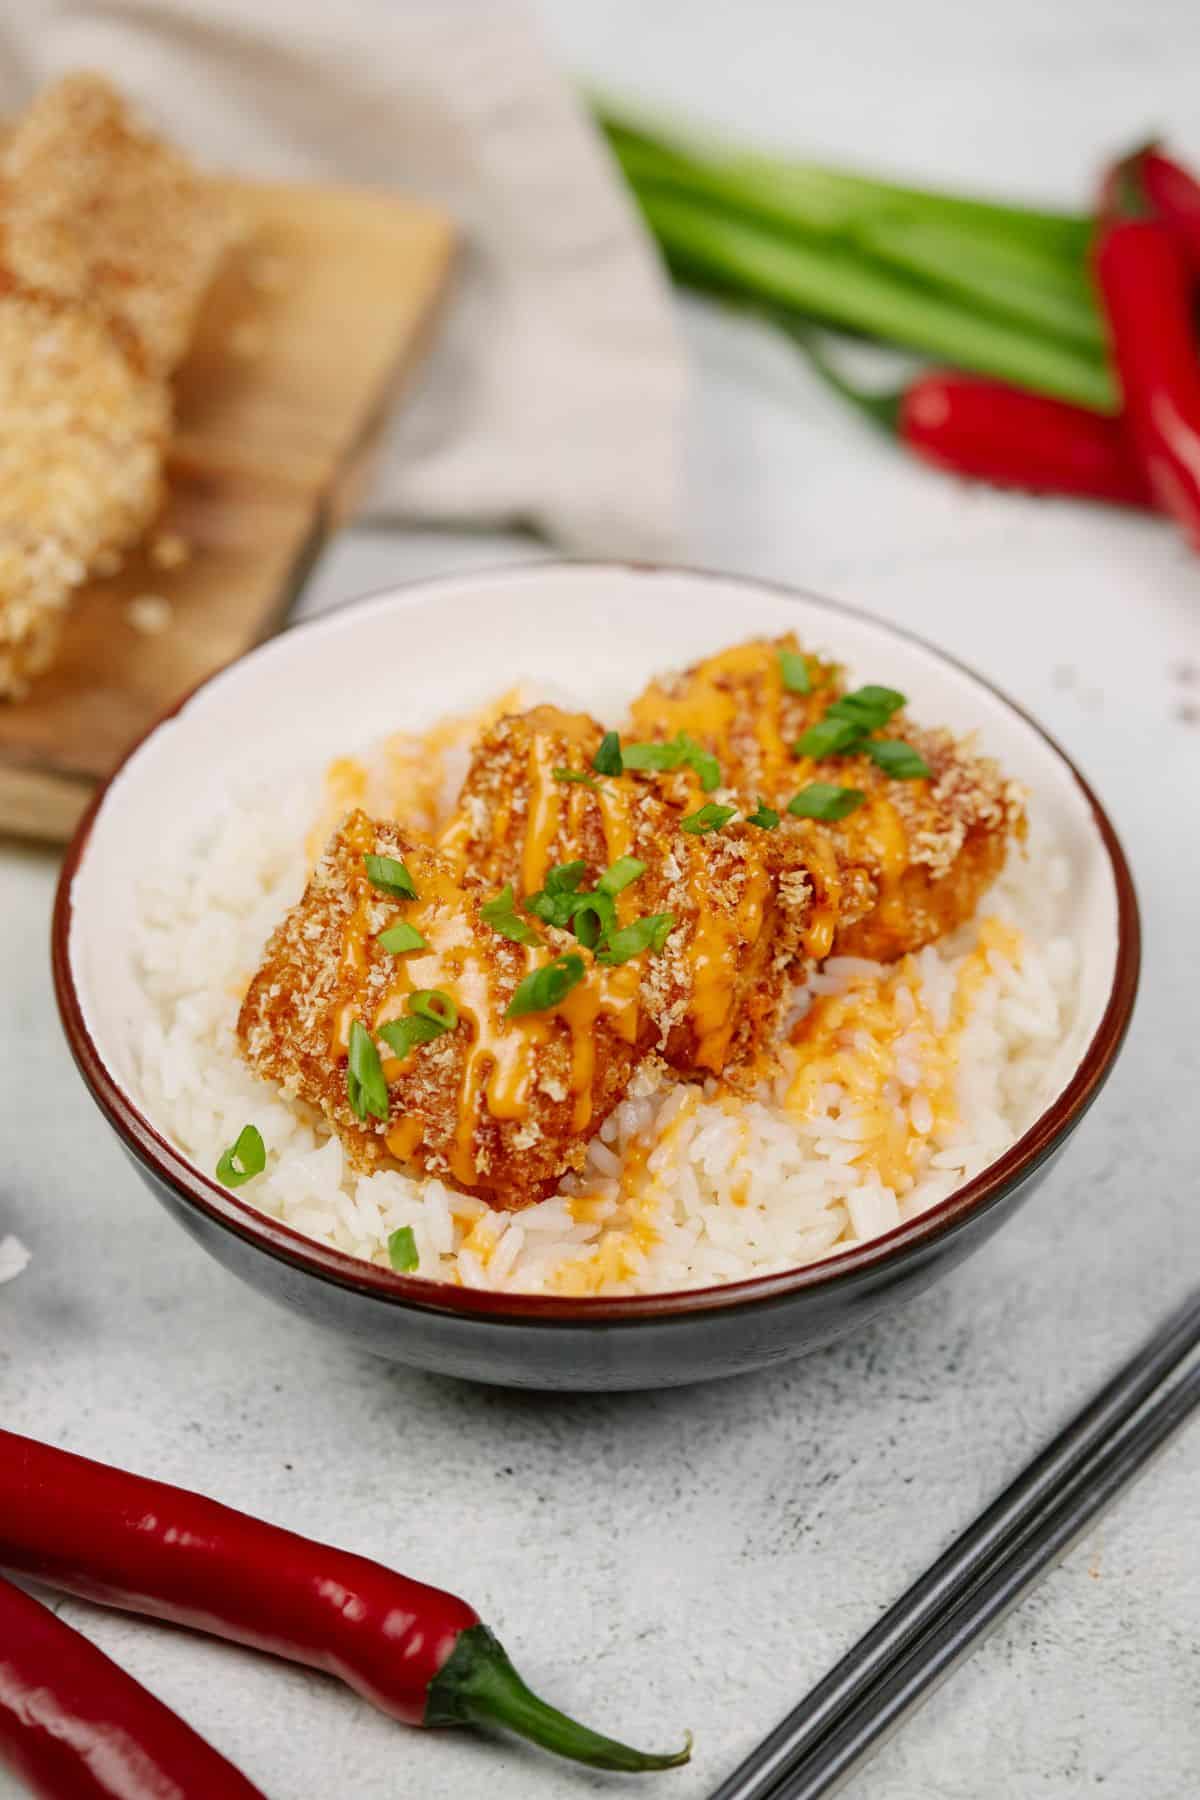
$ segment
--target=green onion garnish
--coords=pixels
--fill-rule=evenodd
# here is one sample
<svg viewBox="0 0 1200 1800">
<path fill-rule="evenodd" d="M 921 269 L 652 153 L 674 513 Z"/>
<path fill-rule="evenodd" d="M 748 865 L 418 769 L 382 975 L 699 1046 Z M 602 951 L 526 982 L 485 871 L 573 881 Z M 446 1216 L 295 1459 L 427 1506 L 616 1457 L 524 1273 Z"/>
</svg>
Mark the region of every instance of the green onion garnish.
<svg viewBox="0 0 1200 1800">
<path fill-rule="evenodd" d="M 834 717 L 827 715 L 803 733 L 793 746 L 795 755 L 819 760 L 851 749 L 861 742 L 866 729 L 851 719 Z"/>
<path fill-rule="evenodd" d="M 410 1015 L 401 1019 L 391 1021 L 380 1027 L 379 1035 L 384 1039 L 400 1061 L 404 1062 L 417 1045 L 432 1041 L 444 1033 L 444 1028 L 428 1018 Z"/>
<path fill-rule="evenodd" d="M 235 1188 L 264 1170 L 266 1163 L 266 1152 L 263 1139 L 257 1127 L 248 1123 L 242 1129 L 234 1143 L 223 1152 L 216 1167 L 216 1178 L 229 1188 Z"/>
<path fill-rule="evenodd" d="M 364 1122 L 369 1115 L 386 1122 L 389 1110 L 388 1090 L 377 1048 L 370 1034 L 359 1020 L 353 1020 L 350 1030 L 347 1087 L 349 1102 L 356 1116 Z"/>
<path fill-rule="evenodd" d="M 805 694 L 811 691 L 812 684 L 806 657 L 801 654 L 783 649 L 779 654 L 779 664 L 782 682 L 785 689 L 791 693 Z"/>
<path fill-rule="evenodd" d="M 560 865 L 554 865 L 548 870 L 545 880 L 545 891 L 552 893 L 574 893 L 578 888 L 587 870 L 587 863 L 582 859 Z"/>
<path fill-rule="evenodd" d="M 754 811 L 746 815 L 747 822 L 765 830 L 773 830 L 780 824 L 780 814 L 766 804 L 765 800 L 760 796 L 756 807 Z"/>
<path fill-rule="evenodd" d="M 575 770 L 565 767 L 556 767 L 552 769 L 552 777 L 558 782 L 579 784 L 595 791 L 599 791 L 599 783 L 585 770 Z"/>
<path fill-rule="evenodd" d="M 407 1007 L 410 1014 L 430 1020 L 444 1031 L 452 1030 L 457 1026 L 459 1017 L 457 1008 L 451 996 L 442 990 L 417 990 L 407 997 Z"/>
<path fill-rule="evenodd" d="M 710 802 L 680 821 L 680 829 L 694 835 L 701 835 L 721 829 L 735 815 L 737 808 Z"/>
<path fill-rule="evenodd" d="M 587 948 L 594 949 L 600 939 L 606 937 L 616 923 L 616 912 L 614 900 L 605 892 L 598 890 L 587 895 L 576 897 L 571 923 L 576 937 Z"/>
<path fill-rule="evenodd" d="M 603 775 L 618 776 L 623 773 L 623 762 L 619 734 L 615 731 L 609 731 L 604 736 L 593 758 L 592 766 L 596 772 Z"/>
<path fill-rule="evenodd" d="M 866 753 L 886 774 L 896 779 L 915 779 L 931 776 L 931 770 L 921 755 L 902 739 L 870 739 L 863 747 Z"/>
<path fill-rule="evenodd" d="M 866 685 L 834 700 L 827 709 L 826 716 L 853 721 L 865 732 L 881 728 L 905 703 L 905 696 L 898 691 L 875 685 Z"/>
<path fill-rule="evenodd" d="M 500 934 L 514 942 L 525 945 L 541 946 L 543 941 L 537 932 L 517 913 L 513 887 L 510 883 L 492 900 L 479 905 L 479 917 Z"/>
<path fill-rule="evenodd" d="M 675 923 L 675 916 L 669 912 L 641 918 L 612 933 L 604 946 L 596 953 L 597 961 L 613 966 L 621 965 L 648 949 L 656 954 L 661 952 Z"/>
<path fill-rule="evenodd" d="M 687 734 L 682 732 L 669 742 L 638 743 L 625 746 L 622 753 L 625 767 L 629 769 L 656 771 L 671 771 L 686 763 L 696 773 L 703 791 L 710 792 L 721 784 L 720 768 L 716 757 Z"/>
<path fill-rule="evenodd" d="M 428 948 L 427 941 L 419 931 L 406 921 L 401 921 L 379 934 L 377 941 L 383 949 L 393 954 L 399 955 L 414 950 Z"/>
<path fill-rule="evenodd" d="M 442 990 L 419 990 L 408 995 L 406 1002 L 408 1015 L 403 1019 L 391 1021 L 381 1027 L 379 1033 L 401 1061 L 405 1060 L 416 1045 L 431 1041 L 456 1027 L 459 1015 L 454 1000 Z"/>
<path fill-rule="evenodd" d="M 388 1240 L 388 1252 L 390 1265 L 395 1272 L 405 1273 L 419 1267 L 419 1256 L 416 1245 L 414 1232 L 412 1226 L 403 1226 L 390 1233 Z"/>
<path fill-rule="evenodd" d="M 616 896 L 645 873 L 647 865 L 638 859 L 630 856 L 623 856 L 613 863 L 598 880 L 597 887 L 599 892 L 612 896 Z"/>
<path fill-rule="evenodd" d="M 720 767 L 716 757 L 684 732 L 680 733 L 678 741 L 683 748 L 683 761 L 690 765 L 697 776 L 703 792 L 711 792 L 721 784 Z"/>
<path fill-rule="evenodd" d="M 506 1011 L 506 1018 L 514 1018 L 531 1013 L 545 1011 L 559 1004 L 569 991 L 585 977 L 584 959 L 576 953 L 568 953 L 528 974 L 518 986 Z"/>
<path fill-rule="evenodd" d="M 677 739 L 670 742 L 655 742 L 635 743 L 624 746 L 622 754 L 625 768 L 641 771 L 667 771 L 677 769 L 683 761 L 683 750 Z"/>
<path fill-rule="evenodd" d="M 863 803 L 866 797 L 861 790 L 823 782 L 815 782 L 809 784 L 795 795 L 788 805 L 788 812 L 796 816 L 828 821 L 839 820 L 855 810 Z"/>
<path fill-rule="evenodd" d="M 373 886 L 395 898 L 404 899 L 417 899 L 417 892 L 410 875 L 403 861 L 389 856 L 366 854 L 364 859 L 367 875 Z"/>
<path fill-rule="evenodd" d="M 562 929 L 569 927 L 575 904 L 575 893 L 587 870 L 587 862 L 579 861 L 553 866 L 547 873 L 543 889 L 527 897 L 523 903 L 526 910 L 547 923 Z"/>
</svg>

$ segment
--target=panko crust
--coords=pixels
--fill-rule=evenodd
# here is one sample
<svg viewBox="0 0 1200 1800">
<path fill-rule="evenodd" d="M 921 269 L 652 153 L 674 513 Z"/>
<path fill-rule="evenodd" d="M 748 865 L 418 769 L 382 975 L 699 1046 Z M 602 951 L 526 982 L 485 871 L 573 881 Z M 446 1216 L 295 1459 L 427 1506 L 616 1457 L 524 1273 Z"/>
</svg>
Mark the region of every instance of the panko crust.
<svg viewBox="0 0 1200 1800">
<path fill-rule="evenodd" d="M 516 1209 L 546 1196 L 568 1170 L 582 1166 L 586 1144 L 625 1093 L 630 1077 L 650 1049 L 651 1025 L 629 1006 L 613 973 L 599 969 L 584 951 L 587 973 L 566 1017 L 561 1010 L 506 1022 L 503 1011 L 530 968 L 578 945 L 564 933 L 545 928 L 542 950 L 512 943 L 480 919 L 481 888 L 461 885 L 452 866 L 420 837 L 358 811 L 337 831 L 313 871 L 305 893 L 274 931 L 242 1005 L 236 1029 L 242 1052 L 253 1070 L 323 1113 L 357 1167 L 366 1172 L 392 1166 L 439 1177 L 500 1209 Z M 403 1005 L 390 1006 L 401 962 L 407 965 L 406 988 L 441 988 L 459 1005 L 457 1027 L 413 1051 L 401 1065 L 377 1031 L 385 1016 L 403 1017 Z M 358 1118 L 348 1099 L 345 1019 L 356 1018 L 371 1028 L 388 1083 L 388 1119 Z M 524 1057 L 528 1078 L 510 1116 L 496 1116 L 486 1089 L 495 1065 L 475 1048 L 486 1037 L 504 1057 Z M 404 861 L 422 900 L 417 904 L 393 898 L 370 885 L 363 861 L 367 852 Z M 378 934 L 403 919 L 420 924 L 434 950 L 400 958 L 378 945 Z M 577 1057 L 589 1062 L 586 1116 L 581 1115 Z M 607 989 L 614 1011 L 593 1007 Z M 481 1034 L 478 1013 L 490 1009 Z M 576 1028 L 586 1023 L 586 1044 Z"/>
<path fill-rule="evenodd" d="M 1002 869 L 1010 842 L 1025 832 L 1023 796 L 991 760 L 946 730 L 918 726 L 900 711 L 878 735 L 902 739 L 920 753 L 931 770 L 928 780 L 891 778 L 864 753 L 817 759 L 797 758 L 793 745 L 846 689 L 841 669 L 831 661 L 804 652 L 793 633 L 776 639 L 752 640 L 650 683 L 631 708 L 630 731 L 657 740 L 685 730 L 719 759 L 723 780 L 745 800 L 762 795 L 785 816 L 780 830 L 798 839 L 814 863 L 824 863 L 838 920 L 832 946 L 835 953 L 889 961 L 949 933 L 971 916 L 982 893 Z M 786 805 L 799 790 L 814 780 L 854 788 L 866 795 L 865 803 L 840 821 L 823 822 L 787 816 Z M 781 653 L 806 657 L 810 686 L 805 693 L 790 692 L 782 680 Z"/>
<path fill-rule="evenodd" d="M 493 890 L 510 883 L 519 897 L 538 891 L 549 868 L 581 860 L 587 866 L 583 884 L 593 887 L 610 863 L 629 855 L 646 864 L 644 874 L 618 897 L 620 922 L 670 912 L 676 921 L 661 953 L 640 956 L 642 1001 L 658 1027 L 658 1049 L 671 1068 L 688 1075 L 718 1074 L 765 1054 L 792 968 L 828 886 L 820 869 L 812 867 L 800 837 L 735 820 L 702 835 L 682 829 L 682 821 L 706 802 L 729 798 L 719 791 L 707 796 L 685 773 L 598 775 L 592 764 L 605 732 L 595 719 L 546 706 L 503 718 L 479 738 L 456 811 L 441 841 L 463 870 Z M 555 770 L 586 777 L 588 782 L 555 780 Z"/>
</svg>

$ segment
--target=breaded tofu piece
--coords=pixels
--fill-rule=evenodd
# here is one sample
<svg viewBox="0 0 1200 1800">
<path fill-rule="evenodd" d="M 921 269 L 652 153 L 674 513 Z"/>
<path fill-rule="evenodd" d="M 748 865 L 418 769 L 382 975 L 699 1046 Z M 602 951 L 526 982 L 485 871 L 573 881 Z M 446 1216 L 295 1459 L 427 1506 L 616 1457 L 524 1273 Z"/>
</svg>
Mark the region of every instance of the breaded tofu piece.
<svg viewBox="0 0 1200 1800">
<path fill-rule="evenodd" d="M 774 640 L 756 640 L 716 654 L 680 673 L 655 679 L 631 707 L 629 733 L 633 739 L 664 740 L 684 731 L 717 757 L 723 781 L 745 797 L 762 796 L 784 815 L 783 831 L 801 837 L 811 857 L 832 856 L 829 892 L 837 918 L 834 953 L 889 961 L 949 933 L 971 916 L 982 894 L 1002 869 L 1010 841 L 1024 832 L 1023 797 L 997 766 L 947 731 L 916 726 L 900 710 L 870 737 L 900 739 L 917 751 L 929 769 L 929 776 L 905 780 L 891 775 L 860 751 L 816 758 L 796 756 L 793 746 L 846 690 L 837 666 L 804 653 L 793 634 Z M 866 798 L 841 820 L 794 819 L 784 811 L 795 794 L 814 781 L 854 789 Z"/>
<path fill-rule="evenodd" d="M 367 1172 L 391 1165 L 436 1176 L 500 1209 L 518 1209 L 546 1196 L 568 1170 L 582 1167 L 586 1144 L 626 1091 L 630 1078 L 651 1047 L 653 1026 L 639 1003 L 637 967 L 603 967 L 567 933 L 530 921 L 533 944 L 514 941 L 480 917 L 485 890 L 461 884 L 453 864 L 419 837 L 355 811 L 330 841 L 304 893 L 273 934 L 242 1005 L 237 1028 L 241 1048 L 252 1069 L 323 1113 L 357 1167 Z M 508 1019 L 506 1010 L 526 976 L 566 954 L 581 959 L 585 973 L 556 1006 Z M 355 1021 L 370 1035 L 386 1090 L 386 1117 L 360 1116 L 351 1102 L 347 1060 Z M 407 1048 L 388 1043 L 383 1028 L 415 1017 L 408 999 L 432 990 L 449 997 L 457 1016 L 450 1029 Z M 383 891 L 370 877 L 365 859 L 369 854 L 402 863 L 416 898 Z M 379 935 L 408 926 L 412 949 L 386 947 Z"/>
<path fill-rule="evenodd" d="M 62 78 L 41 92 L 20 119 L 0 159 L 0 265 L 15 283 L 93 308 L 133 335 L 147 370 L 164 377 L 179 364 L 190 342 L 200 304 L 224 256 L 244 233 L 244 222 L 224 190 L 196 170 L 182 153 L 142 126 L 120 94 L 99 74 L 79 73 Z"/>
<path fill-rule="evenodd" d="M 610 866 L 629 856 L 646 867 L 614 896 L 617 931 L 643 919 L 670 914 L 673 923 L 660 951 L 639 955 L 642 1003 L 656 1023 L 658 1051 L 671 1067 L 685 1074 L 721 1073 L 749 1063 L 767 1048 L 787 981 L 807 932 L 816 929 L 822 878 L 797 837 L 731 818 L 715 829 L 695 833 L 682 824 L 704 804 L 720 806 L 722 795 L 693 795 L 687 787 L 656 773 L 597 774 L 592 763 L 605 733 L 593 718 L 545 706 L 500 719 L 477 743 L 456 813 L 443 832 L 440 845 L 466 875 L 495 891 L 510 883 L 519 899 L 541 891 L 553 869 L 582 862 L 581 889 L 594 888 Z"/>
<path fill-rule="evenodd" d="M 97 314 L 46 295 L 5 289 L 0 277 L 0 696 L 21 694 L 31 677 L 52 659 L 68 598 L 97 560 L 139 536 L 159 509 L 162 493 L 161 472 L 169 425 L 168 397 L 161 384 L 147 379 Z"/>
</svg>

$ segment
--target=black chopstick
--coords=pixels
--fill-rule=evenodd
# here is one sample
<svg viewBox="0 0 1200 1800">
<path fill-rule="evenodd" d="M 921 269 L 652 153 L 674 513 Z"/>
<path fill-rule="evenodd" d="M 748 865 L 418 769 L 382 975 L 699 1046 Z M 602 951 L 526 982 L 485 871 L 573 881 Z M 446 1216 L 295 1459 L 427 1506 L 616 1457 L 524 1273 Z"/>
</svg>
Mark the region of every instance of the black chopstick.
<svg viewBox="0 0 1200 1800">
<path fill-rule="evenodd" d="M 780 1782 L 824 1735 L 846 1716 L 855 1703 L 922 1635 L 939 1621 L 1031 1527 L 1169 1375 L 1200 1342 L 1200 1292 L 1190 1296 L 1044 1450 L 914 1584 L 713 1793 L 712 1800 L 774 1800 Z"/>
<path fill-rule="evenodd" d="M 825 1735 L 771 1792 L 771 1800 L 819 1800 L 831 1794 L 931 1693 L 1067 1551 L 1145 1466 L 1200 1403 L 1200 1367 L 1198 1363 L 1145 1411 L 1112 1449 L 1102 1452 L 1065 1501 L 1053 1507 L 1049 1514 L 985 1575 L 947 1616 L 920 1639 L 893 1671 L 877 1682 L 832 1731 Z"/>
</svg>

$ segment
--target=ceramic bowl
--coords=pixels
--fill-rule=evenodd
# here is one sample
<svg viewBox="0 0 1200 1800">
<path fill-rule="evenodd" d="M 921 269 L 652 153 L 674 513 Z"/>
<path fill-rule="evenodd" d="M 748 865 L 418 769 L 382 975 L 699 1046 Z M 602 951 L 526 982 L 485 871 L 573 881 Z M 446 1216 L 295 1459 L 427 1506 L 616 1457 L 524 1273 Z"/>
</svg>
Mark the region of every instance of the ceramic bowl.
<svg viewBox="0 0 1200 1800">
<path fill-rule="evenodd" d="M 616 1389 L 679 1384 L 754 1369 L 826 1344 L 916 1292 L 981 1244 L 1040 1183 L 1110 1072 L 1132 1011 L 1139 969 L 1139 917 L 1127 863 L 1103 808 L 1061 749 L 1015 705 L 958 663 L 902 631 L 825 600 L 752 581 L 669 568 L 545 564 L 422 583 L 371 597 L 288 631 L 208 681 L 142 740 L 94 803 L 75 836 L 59 882 L 53 937 L 54 979 L 64 1027 L 84 1080 L 146 1183 L 188 1233 L 238 1277 L 305 1317 L 391 1359 L 481 1381 L 543 1389 Z M 601 716 L 616 716 L 646 677 L 746 636 L 789 630 L 847 663 L 852 673 L 900 687 L 917 717 L 980 733 L 981 744 L 1034 793 L 1071 865 L 1069 928 L 1081 954 L 1079 1013 L 1046 1109 L 1008 1152 L 946 1200 L 885 1236 L 805 1268 L 709 1289 L 605 1300 L 510 1294 L 450 1286 L 396 1274 L 324 1247 L 261 1213 L 189 1160 L 135 1098 L 133 1047 L 147 1005 L 133 977 L 130 887 L 149 852 L 169 854 L 172 837 L 214 816 L 227 790 L 253 769 L 264 783 L 402 725 L 412 727 L 475 703 L 517 678 L 571 691 Z"/>
</svg>

